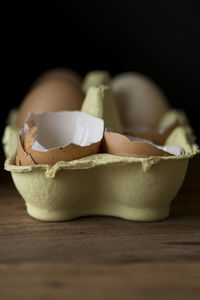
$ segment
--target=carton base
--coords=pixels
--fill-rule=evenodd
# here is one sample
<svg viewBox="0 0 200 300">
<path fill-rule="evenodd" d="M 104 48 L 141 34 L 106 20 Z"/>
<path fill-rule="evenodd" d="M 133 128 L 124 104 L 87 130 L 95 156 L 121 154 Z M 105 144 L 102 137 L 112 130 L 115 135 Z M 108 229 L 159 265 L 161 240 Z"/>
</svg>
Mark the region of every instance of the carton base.
<svg viewBox="0 0 200 300">
<path fill-rule="evenodd" d="M 128 220 L 132 221 L 149 222 L 162 220 L 168 217 L 170 209 L 171 207 L 167 206 L 156 208 L 132 208 L 123 206 L 119 206 L 113 207 L 107 211 L 100 211 L 98 208 L 98 212 L 94 210 L 80 211 L 60 211 L 51 210 L 38 208 L 27 204 L 27 211 L 30 216 L 36 219 L 43 221 L 65 221 L 74 219 L 79 217 L 94 216 L 94 215 L 99 216 L 108 216 L 117 217 Z"/>
<path fill-rule="evenodd" d="M 144 172 L 140 163 L 134 163 L 123 165 L 107 165 L 94 168 L 70 170 L 71 169 L 63 169 L 59 170 L 54 178 L 47 177 L 43 169 L 36 168 L 29 172 L 12 172 L 13 180 L 19 192 L 25 201 L 29 215 L 37 219 L 45 221 L 65 221 L 80 217 L 95 215 L 119 217 L 120 218 L 133 221 L 141 221 L 145 222 L 162 220 L 169 215 L 169 206 L 180 188 L 186 173 L 188 162 L 185 158 L 180 160 L 171 160 L 161 161 L 150 168 L 151 169 Z"/>
</svg>

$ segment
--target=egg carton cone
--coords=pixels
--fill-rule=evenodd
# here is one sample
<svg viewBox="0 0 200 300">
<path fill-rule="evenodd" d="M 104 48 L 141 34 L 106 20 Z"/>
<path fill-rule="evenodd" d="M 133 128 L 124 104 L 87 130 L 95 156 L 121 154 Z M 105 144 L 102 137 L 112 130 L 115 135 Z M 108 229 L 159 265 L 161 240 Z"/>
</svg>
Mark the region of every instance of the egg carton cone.
<svg viewBox="0 0 200 300">
<path fill-rule="evenodd" d="M 164 219 L 169 215 L 171 202 L 178 192 L 186 175 L 189 159 L 199 152 L 192 130 L 184 113 L 170 108 L 162 117 L 157 125 L 157 129 L 162 129 L 178 119 L 180 124 L 171 132 L 165 142 L 165 146 L 175 145 L 180 147 L 184 150 L 184 154 L 167 156 L 153 156 L 145 158 L 119 156 L 105 153 L 100 153 L 67 162 L 60 161 L 53 165 L 40 164 L 25 166 L 15 166 L 19 130 L 15 124 L 17 110 L 13 111 L 9 118 L 9 124 L 5 129 L 3 140 L 4 150 L 6 158 L 5 169 L 10 172 L 15 185 L 25 202 L 28 214 L 34 218 L 45 221 L 58 221 L 69 220 L 83 216 L 103 215 L 117 217 L 134 221 L 156 221 Z M 106 127 L 121 134 L 122 128 L 119 112 L 109 82 L 109 75 L 101 71 L 89 74 L 85 79 L 83 86 L 86 91 L 86 95 L 82 107 L 82 111 L 103 119 Z"/>
</svg>

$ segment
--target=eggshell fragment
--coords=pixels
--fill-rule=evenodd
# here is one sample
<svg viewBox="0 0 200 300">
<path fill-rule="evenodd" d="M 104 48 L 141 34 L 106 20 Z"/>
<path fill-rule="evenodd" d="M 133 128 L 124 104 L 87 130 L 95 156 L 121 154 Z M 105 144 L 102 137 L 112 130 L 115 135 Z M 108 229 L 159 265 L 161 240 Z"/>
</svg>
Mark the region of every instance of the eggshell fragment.
<svg viewBox="0 0 200 300">
<path fill-rule="evenodd" d="M 16 158 L 16 165 L 18 166 L 22 166 L 35 165 L 35 164 L 30 154 L 26 153 L 23 148 L 21 142 L 21 137 L 19 134 L 18 139 L 17 153 Z"/>
<path fill-rule="evenodd" d="M 158 130 L 149 129 L 149 130 L 134 131 L 130 134 L 133 136 L 140 137 L 140 138 L 149 140 L 158 145 L 164 145 L 165 142 L 167 138 L 176 127 L 180 125 L 178 121 L 176 120 L 175 122 L 171 123 L 168 127 Z"/>
<path fill-rule="evenodd" d="M 22 131 L 22 135 L 24 151 L 30 155 L 36 164 L 46 164 L 53 165 L 59 161 L 69 161 L 87 156 L 93 154 L 98 153 L 103 136 L 104 124 L 103 120 L 94 117 L 86 113 L 77 111 L 72 112 L 68 111 L 60 111 L 62 112 L 50 113 L 30 114 Z"/>
<path fill-rule="evenodd" d="M 17 124 L 19 127 L 23 127 L 26 118 L 29 112 L 38 113 L 45 111 L 54 112 L 64 110 L 79 110 L 81 107 L 83 99 L 83 93 L 81 87 L 69 80 L 57 78 L 52 79 L 44 80 L 31 90 L 24 99 L 19 109 L 17 120 Z"/>
<path fill-rule="evenodd" d="M 171 146 L 171 148 L 167 146 L 163 147 L 155 145 L 149 141 L 140 139 L 128 138 L 127 136 L 116 133 L 106 131 L 104 132 L 104 136 L 102 144 L 102 148 L 101 148 L 103 153 L 108 153 L 121 156 L 125 156 L 138 157 L 145 158 L 153 156 L 170 156 L 174 155 L 173 153 L 181 154 L 181 147 Z M 171 150 L 171 153 L 168 152 Z"/>
<path fill-rule="evenodd" d="M 148 128 L 155 128 L 162 117 L 166 112 L 168 110 L 169 106 L 167 99 L 163 92 L 157 85 L 157 84 L 150 79 L 145 76 L 138 73 L 133 73 L 123 73 L 118 75 L 112 79 L 111 86 L 113 90 L 115 96 L 120 109 L 122 119 L 122 123 L 124 130 L 130 132 L 139 128 L 147 127 Z"/>
</svg>

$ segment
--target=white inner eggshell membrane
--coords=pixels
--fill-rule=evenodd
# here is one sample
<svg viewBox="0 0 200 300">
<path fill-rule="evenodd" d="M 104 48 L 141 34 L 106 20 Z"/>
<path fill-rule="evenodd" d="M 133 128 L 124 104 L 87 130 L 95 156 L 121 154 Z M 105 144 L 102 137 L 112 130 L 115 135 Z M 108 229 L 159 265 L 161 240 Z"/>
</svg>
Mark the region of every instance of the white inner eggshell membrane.
<svg viewBox="0 0 200 300">
<path fill-rule="evenodd" d="M 101 119 L 80 111 L 62 111 L 58 112 L 43 112 L 39 114 L 34 114 L 32 113 L 27 116 L 26 122 L 32 120 L 35 122 L 37 129 L 37 135 L 32 149 L 44 152 L 55 148 L 64 147 L 70 144 L 73 144 L 81 146 L 88 146 L 94 143 L 100 142 L 103 137 L 104 127 L 104 121 Z M 23 137 L 25 134 L 29 129 L 27 122 L 24 127 L 24 132 Z"/>
<path fill-rule="evenodd" d="M 184 154 L 184 150 L 181 147 L 172 145 L 164 146 L 157 145 L 150 141 L 151 140 L 144 139 L 137 137 L 132 137 L 134 136 L 127 135 L 127 136 L 131 141 L 136 142 L 145 142 L 151 144 L 159 149 L 160 149 L 174 155 L 179 155 Z"/>
</svg>

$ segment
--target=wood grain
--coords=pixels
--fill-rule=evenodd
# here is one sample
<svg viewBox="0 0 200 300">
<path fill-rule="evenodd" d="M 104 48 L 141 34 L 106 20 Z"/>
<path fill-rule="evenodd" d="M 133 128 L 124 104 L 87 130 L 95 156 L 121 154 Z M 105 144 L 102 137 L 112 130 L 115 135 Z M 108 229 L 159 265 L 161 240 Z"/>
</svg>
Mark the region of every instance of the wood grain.
<svg viewBox="0 0 200 300">
<path fill-rule="evenodd" d="M 60 299 L 113 299 L 117 300 L 123 299 L 127 300 L 138 299 L 193 299 L 199 299 L 200 288 L 199 284 L 200 264 L 188 263 L 132 263 L 128 264 L 92 264 L 88 265 L 62 264 L 30 264 L 0 265 L 0 277 L 3 288 L 1 291 L 1 299 Z"/>
<path fill-rule="evenodd" d="M 109 217 L 93 217 L 81 218 L 68 222 L 60 222 L 54 223 L 37 221 L 27 215 L 23 201 L 15 189 L 7 173 L 3 173 L 1 177 L 0 194 L 0 299 L 93 299 L 200 299 L 200 161 L 198 157 L 191 161 L 186 179 L 181 190 L 172 204 L 170 217 L 165 221 L 150 223 L 137 223 Z"/>
</svg>

